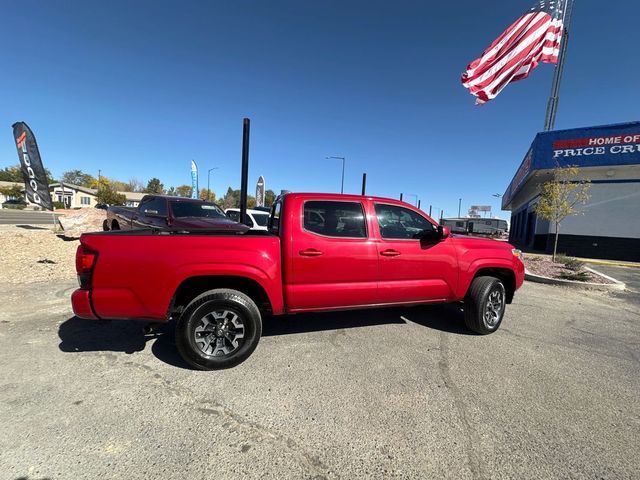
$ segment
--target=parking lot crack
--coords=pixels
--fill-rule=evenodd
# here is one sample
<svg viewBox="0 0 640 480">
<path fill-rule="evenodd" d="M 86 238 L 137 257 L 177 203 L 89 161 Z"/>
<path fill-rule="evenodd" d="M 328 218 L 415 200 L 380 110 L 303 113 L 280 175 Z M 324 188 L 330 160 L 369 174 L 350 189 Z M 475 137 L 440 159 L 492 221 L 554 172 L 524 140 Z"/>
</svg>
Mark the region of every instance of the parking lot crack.
<svg viewBox="0 0 640 480">
<path fill-rule="evenodd" d="M 438 363 L 438 367 L 444 383 L 451 395 L 457 412 L 464 429 L 464 446 L 468 461 L 468 467 L 474 479 L 481 480 L 487 478 L 484 471 L 484 465 L 481 457 L 477 449 L 480 442 L 479 436 L 471 424 L 462 393 L 452 378 L 449 363 L 449 341 L 447 332 L 440 332 L 440 359 Z"/>
</svg>

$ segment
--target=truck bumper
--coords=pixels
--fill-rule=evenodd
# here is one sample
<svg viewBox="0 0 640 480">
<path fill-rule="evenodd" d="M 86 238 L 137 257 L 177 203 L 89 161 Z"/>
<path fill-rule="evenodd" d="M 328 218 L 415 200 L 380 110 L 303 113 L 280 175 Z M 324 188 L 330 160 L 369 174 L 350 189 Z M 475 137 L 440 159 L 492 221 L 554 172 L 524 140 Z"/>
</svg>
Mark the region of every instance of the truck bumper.
<svg viewBox="0 0 640 480">
<path fill-rule="evenodd" d="M 82 289 L 77 289 L 72 293 L 71 300 L 73 310 L 75 315 L 80 318 L 97 320 L 98 318 L 93 311 L 91 306 L 90 295 L 90 290 Z"/>
</svg>

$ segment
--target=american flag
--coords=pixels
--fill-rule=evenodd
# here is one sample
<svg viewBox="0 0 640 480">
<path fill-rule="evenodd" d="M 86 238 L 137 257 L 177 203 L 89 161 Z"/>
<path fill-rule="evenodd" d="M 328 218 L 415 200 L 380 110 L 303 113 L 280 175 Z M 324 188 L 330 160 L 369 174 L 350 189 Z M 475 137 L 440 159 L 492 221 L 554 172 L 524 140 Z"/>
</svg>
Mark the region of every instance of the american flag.
<svg viewBox="0 0 640 480">
<path fill-rule="evenodd" d="M 508 83 L 526 78 L 539 62 L 557 63 L 563 28 L 564 12 L 567 0 L 540 0 L 528 11 L 520 17 L 511 25 L 483 52 L 482 56 L 469 64 L 466 71 L 462 75 L 462 83 L 476 99 L 476 104 L 482 104 L 496 97 Z"/>
</svg>

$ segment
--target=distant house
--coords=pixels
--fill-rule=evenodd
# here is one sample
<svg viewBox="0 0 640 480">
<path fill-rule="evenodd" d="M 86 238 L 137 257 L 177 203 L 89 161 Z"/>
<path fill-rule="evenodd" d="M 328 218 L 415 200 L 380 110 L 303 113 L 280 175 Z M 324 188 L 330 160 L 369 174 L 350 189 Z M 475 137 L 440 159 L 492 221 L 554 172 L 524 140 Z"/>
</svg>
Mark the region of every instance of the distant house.
<svg viewBox="0 0 640 480">
<path fill-rule="evenodd" d="M 53 183 L 49 185 L 52 201 L 64 203 L 67 208 L 79 208 L 94 207 L 98 203 L 96 197 L 97 193 L 97 189 L 65 183 L 63 184 L 57 183 Z M 125 206 L 137 207 L 146 193 L 132 192 L 117 192 L 126 196 L 126 201 Z"/>
<path fill-rule="evenodd" d="M 11 188 L 15 186 L 20 186 L 23 190 L 24 192 L 24 185 L 23 183 L 19 183 L 4 181 L 0 181 L 0 189 L 9 188 Z M 7 196 L 3 194 L 0 191 L 0 209 L 2 203 L 8 200 L 17 200 L 18 198 Z M 24 200 L 24 194 L 19 197 Z"/>
</svg>

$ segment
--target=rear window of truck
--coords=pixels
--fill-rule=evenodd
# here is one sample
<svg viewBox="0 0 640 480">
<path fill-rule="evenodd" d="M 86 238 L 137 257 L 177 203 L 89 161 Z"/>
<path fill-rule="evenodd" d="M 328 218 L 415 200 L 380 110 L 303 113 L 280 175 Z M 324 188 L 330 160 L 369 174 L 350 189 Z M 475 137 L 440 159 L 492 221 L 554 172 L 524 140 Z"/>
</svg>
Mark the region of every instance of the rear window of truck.
<svg viewBox="0 0 640 480">
<path fill-rule="evenodd" d="M 304 205 L 304 229 L 315 234 L 332 237 L 351 238 L 367 238 L 366 224 L 362 203 L 356 202 L 327 201 L 307 201 Z"/>
</svg>

